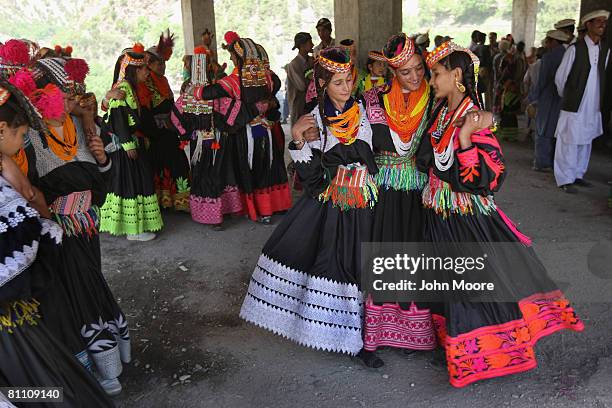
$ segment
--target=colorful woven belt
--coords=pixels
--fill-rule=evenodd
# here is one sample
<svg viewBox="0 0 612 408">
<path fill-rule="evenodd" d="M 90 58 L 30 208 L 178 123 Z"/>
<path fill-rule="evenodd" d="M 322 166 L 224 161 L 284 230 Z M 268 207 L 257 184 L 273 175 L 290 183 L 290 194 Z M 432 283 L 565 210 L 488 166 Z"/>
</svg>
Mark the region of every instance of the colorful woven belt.
<svg viewBox="0 0 612 408">
<path fill-rule="evenodd" d="M 92 198 L 92 194 L 91 190 L 85 190 L 87 191 L 76 192 L 63 196 L 57 198 L 50 206 L 50 211 L 56 214 L 65 215 L 69 215 L 86 212 L 91 208 Z"/>
</svg>

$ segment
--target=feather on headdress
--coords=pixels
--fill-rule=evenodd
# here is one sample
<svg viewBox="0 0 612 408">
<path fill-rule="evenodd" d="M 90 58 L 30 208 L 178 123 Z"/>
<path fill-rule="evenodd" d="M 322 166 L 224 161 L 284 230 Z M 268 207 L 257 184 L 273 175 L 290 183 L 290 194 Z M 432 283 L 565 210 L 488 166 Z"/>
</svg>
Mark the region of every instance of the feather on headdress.
<svg viewBox="0 0 612 408">
<path fill-rule="evenodd" d="M 165 29 L 167 30 L 161 34 L 157 45 L 156 50 L 157 55 L 165 61 L 167 61 L 171 58 L 173 51 L 175 35 L 170 33 L 169 29 Z"/>
</svg>

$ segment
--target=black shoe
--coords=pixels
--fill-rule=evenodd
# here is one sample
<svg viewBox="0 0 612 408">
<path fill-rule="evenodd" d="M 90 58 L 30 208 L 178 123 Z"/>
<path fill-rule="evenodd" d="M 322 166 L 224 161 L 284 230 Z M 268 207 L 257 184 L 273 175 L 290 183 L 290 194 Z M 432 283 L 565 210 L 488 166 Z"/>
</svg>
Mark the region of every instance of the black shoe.
<svg viewBox="0 0 612 408">
<path fill-rule="evenodd" d="M 260 217 L 258 220 L 259 223 L 266 225 L 270 225 L 272 221 L 271 216 L 263 216 L 265 217 Z"/>
<path fill-rule="evenodd" d="M 369 351 L 362 349 L 357 355 L 367 367 L 372 368 L 379 368 L 384 366 L 384 361 L 377 356 L 375 352 Z"/>
<path fill-rule="evenodd" d="M 215 231 L 223 231 L 224 229 L 224 228 L 223 224 L 214 224 L 216 225 L 212 225 L 212 229 Z"/>
<path fill-rule="evenodd" d="M 572 184 L 568 184 L 558 187 L 561 189 L 566 193 L 571 194 L 577 194 L 578 192 L 577 188 Z"/>
<path fill-rule="evenodd" d="M 576 179 L 574 183 L 577 186 L 584 187 L 588 188 L 593 187 L 593 184 L 583 179 Z"/>
<path fill-rule="evenodd" d="M 408 356 L 410 355 L 414 355 L 417 351 L 418 350 L 408 349 L 403 349 L 403 351 L 402 351 L 404 355 Z"/>
</svg>

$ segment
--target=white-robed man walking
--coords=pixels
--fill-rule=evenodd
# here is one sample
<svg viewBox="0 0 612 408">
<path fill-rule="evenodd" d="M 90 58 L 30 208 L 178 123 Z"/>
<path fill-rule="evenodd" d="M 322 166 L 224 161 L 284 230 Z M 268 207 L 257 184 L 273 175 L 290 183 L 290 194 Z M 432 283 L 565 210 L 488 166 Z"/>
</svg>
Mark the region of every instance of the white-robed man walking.
<svg viewBox="0 0 612 408">
<path fill-rule="evenodd" d="M 605 71 L 609 54 L 608 46 L 602 39 L 606 29 L 609 11 L 599 10 L 587 14 L 581 19 L 587 30 L 587 35 L 570 46 L 565 53 L 555 76 L 555 84 L 562 99 L 560 115 L 555 134 L 557 141 L 555 150 L 554 171 L 557 185 L 567 193 L 577 193 L 576 186 L 585 187 L 592 185 L 583 178 L 587 170 L 591 153 L 592 141 L 603 133 L 601 109 L 605 83 Z"/>
</svg>

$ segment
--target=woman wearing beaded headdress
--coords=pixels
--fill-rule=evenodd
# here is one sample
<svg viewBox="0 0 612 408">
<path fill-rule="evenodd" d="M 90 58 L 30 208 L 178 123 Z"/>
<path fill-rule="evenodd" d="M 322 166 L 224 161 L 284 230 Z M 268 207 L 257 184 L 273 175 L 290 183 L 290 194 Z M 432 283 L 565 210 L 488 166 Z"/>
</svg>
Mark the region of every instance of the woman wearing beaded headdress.
<svg viewBox="0 0 612 408">
<path fill-rule="evenodd" d="M 249 38 L 241 38 L 234 32 L 227 32 L 225 36 L 226 43 L 225 47 L 229 52 L 235 68 L 231 74 L 206 87 L 197 87 L 194 92 L 197 99 L 214 100 L 214 109 L 219 119 L 214 121 L 220 130 L 224 130 L 231 134 L 231 143 L 235 143 L 236 156 L 234 161 L 236 180 L 240 193 L 243 210 L 251 220 L 269 224 L 274 213 L 287 210 L 291 205 L 289 189 L 287 183 L 282 181 L 282 174 L 286 169 L 278 170 L 279 166 L 270 167 L 274 162 L 273 129 L 274 122 L 269 120 L 266 116 L 273 99 L 274 84 L 273 77 L 265 66 L 260 47 Z M 278 180 L 278 184 L 273 186 L 273 180 Z"/>
<path fill-rule="evenodd" d="M 10 158 L 23 145 L 23 137 L 29 126 L 43 128 L 31 104 L 19 90 L 0 78 L 0 271 L 0 365 L 0 381 L 4 387 L 61 387 L 63 391 L 63 402 L 69 406 L 110 407 L 114 405 L 94 379 L 68 349 L 72 344 L 65 344 L 66 336 L 56 337 L 48 327 L 45 318 L 41 319 L 41 307 L 62 307 L 58 304 L 45 304 L 39 296 L 50 290 L 54 276 L 62 272 L 58 254 L 62 240 L 62 228 L 54 222 L 43 218 L 35 208 L 37 199 L 28 189 L 29 182 Z M 67 319 L 70 310 L 60 310 Z"/>
<path fill-rule="evenodd" d="M 155 231 L 161 230 L 163 224 L 150 166 L 144 157 L 142 113 L 149 100 L 142 90 L 149 73 L 142 44 L 135 44 L 133 48 L 122 53 L 116 65 L 114 88 L 123 92 L 124 99 L 111 99 L 108 103 L 108 110 L 104 117 L 104 122 L 114 136 L 109 150 L 114 150 L 110 155 L 113 161 L 111 172 L 111 187 L 101 211 L 101 223 L 100 230 L 115 235 L 127 235 L 127 240 L 148 241 L 155 238 Z"/>
<path fill-rule="evenodd" d="M 415 158 L 417 150 L 426 131 L 433 106 L 434 99 L 425 75 L 426 69 L 424 60 L 412 39 L 401 33 L 390 38 L 384 47 L 382 54 L 394 72 L 394 77 L 390 85 L 373 88 L 363 95 L 369 121 L 372 127 L 375 156 L 379 171 L 375 178 L 379 191 L 379 200 L 375 209 L 372 241 L 382 243 L 423 242 L 423 211 L 421 201 L 421 193 L 428 177 L 417 170 Z M 402 348 L 406 350 L 431 350 L 435 348 L 435 337 L 431 315 L 424 305 L 420 310 L 415 303 L 395 303 L 373 304 L 368 297 L 365 307 L 364 349 L 374 351 L 377 347 L 388 346 Z"/>
<path fill-rule="evenodd" d="M 24 74 L 33 60 L 32 52 L 32 48 L 27 41 L 19 39 L 11 39 L 0 45 L 0 77 L 9 80 L 9 82 L 19 87 L 24 85 L 23 82 Z M 22 171 L 30 180 L 35 180 L 36 176 L 35 154 L 30 142 L 29 135 L 26 133 L 24 144 L 12 158 Z"/>
<path fill-rule="evenodd" d="M 54 218 L 64 230 L 64 236 L 61 254 L 64 268 L 59 276 L 67 289 L 72 308 L 77 314 L 79 331 L 87 351 L 78 355 L 86 364 L 90 356 L 105 388 L 110 393 L 118 393 L 121 387 L 117 379 L 122 370 L 122 362 L 130 362 L 130 338 L 126 319 L 102 273 L 99 235 L 100 223 L 100 209 L 107 197 L 107 185 L 114 163 L 106 153 L 95 122 L 97 103 L 94 96 L 86 93 L 85 79 L 89 71 L 88 65 L 84 60 L 75 58 L 45 58 L 36 62 L 32 69 L 37 88 L 29 97 L 39 109 L 50 133 L 31 138 L 37 158 L 36 162 L 38 177 L 35 183 L 43 193 Z"/>
<path fill-rule="evenodd" d="M 250 122 L 247 126 L 247 138 L 250 132 L 251 139 L 248 143 L 248 162 L 251 169 L 251 183 L 250 187 L 243 184 L 246 208 L 245 209 L 253 220 L 258 215 L 265 223 L 269 222 L 272 214 L 288 210 L 291 206 L 292 202 L 284 158 L 285 148 L 285 135 L 280 122 L 280 107 L 276 95 L 281 86 L 281 82 L 277 75 L 271 70 L 267 52 L 260 44 L 256 44 L 259 55 L 266 77 L 266 81 L 270 94 L 268 110 Z"/>
<path fill-rule="evenodd" d="M 492 122 L 492 114 L 482 111 L 477 91 L 479 60 L 472 52 L 451 42 L 446 42 L 429 54 L 427 63 L 432 72 L 431 85 L 439 102 L 433 113 L 431 126 L 418 152 L 417 162 L 421 170 L 428 172 L 429 178 L 423 192 L 423 204 L 425 208 L 425 238 L 440 248 L 455 248 L 468 241 L 476 248 L 461 246 L 462 256 L 472 251 L 487 258 L 483 274 L 478 277 L 486 282 L 495 282 L 495 292 L 483 299 L 484 293 L 479 291 L 476 298 L 463 291 L 450 292 L 442 299 L 443 304 L 431 306 L 440 343 L 445 351 L 451 384 L 459 388 L 479 380 L 521 372 L 537 367 L 533 347 L 540 338 L 562 329 L 581 331 L 584 326 L 563 294 L 549 278 L 545 269 L 533 250 L 529 238 L 522 234 L 496 204 L 493 195 L 500 188 L 505 176 L 504 158 L 496 136 L 487 128 Z"/>
<path fill-rule="evenodd" d="M 293 128 L 289 151 L 306 191 L 298 202 L 290 209 L 265 245 L 250 282 L 240 315 L 244 319 L 308 347 L 356 355 L 363 349 L 362 322 L 363 301 L 360 286 L 360 264 L 361 242 L 370 240 L 373 211 L 378 196 L 374 176 L 378 171 L 372 150 L 372 132 L 363 106 L 350 96 L 353 86 L 352 65 L 349 54 L 343 48 L 329 48 L 322 51 L 315 64 L 314 73 L 319 105 L 313 112 L 300 118 Z M 304 133 L 320 131 L 320 141 L 305 142 Z"/>
<path fill-rule="evenodd" d="M 194 49 L 194 55 L 186 56 L 186 71 L 190 76 L 184 83 L 172 113 L 172 121 L 184 140 L 188 141 L 185 150 L 189 158 L 191 168 L 192 182 L 191 191 L 189 199 L 192 219 L 197 222 L 210 225 L 216 230 L 222 230 L 224 215 L 241 213 L 242 207 L 234 172 L 235 142 L 222 127 L 217 125 L 217 119 L 223 124 L 222 118 L 218 115 L 213 114 L 213 101 L 193 97 L 194 89 L 211 85 L 213 72 L 211 68 L 210 53 L 205 47 L 199 46 Z M 217 91 L 221 92 L 220 86 Z"/>
<path fill-rule="evenodd" d="M 161 35 L 157 45 L 147 50 L 148 65 L 150 72 L 144 87 L 139 88 L 141 92 L 150 92 L 149 106 L 142 110 L 142 129 L 149 141 L 147 154 L 153 171 L 157 195 L 162 208 L 172 208 L 182 211 L 189 211 L 189 200 L 190 184 L 189 165 L 184 152 L 180 147 L 179 135 L 172 125 L 170 117 L 174 102 L 174 96 L 165 75 L 166 63 L 172 55 L 174 43 L 174 36 L 167 31 Z"/>
</svg>

